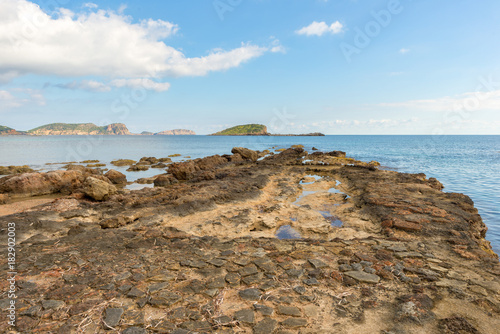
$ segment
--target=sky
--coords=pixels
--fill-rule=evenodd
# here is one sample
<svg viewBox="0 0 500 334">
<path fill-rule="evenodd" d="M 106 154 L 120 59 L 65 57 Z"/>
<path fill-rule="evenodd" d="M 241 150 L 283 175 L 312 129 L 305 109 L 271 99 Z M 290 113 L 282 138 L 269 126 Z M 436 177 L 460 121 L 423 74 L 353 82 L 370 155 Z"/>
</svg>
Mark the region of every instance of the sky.
<svg viewBox="0 0 500 334">
<path fill-rule="evenodd" d="M 266 124 L 272 133 L 379 134 L 500 134 L 500 15 L 500 2 L 496 0 L 383 0 L 188 0 L 140 1 L 0 0 L 0 124 L 20 130 L 27 130 L 48 123 L 93 123 L 100 125 L 124 122 L 133 133 L 145 131 L 156 132 L 178 128 L 192 129 L 199 134 L 209 134 L 234 125 L 250 123 Z"/>
</svg>

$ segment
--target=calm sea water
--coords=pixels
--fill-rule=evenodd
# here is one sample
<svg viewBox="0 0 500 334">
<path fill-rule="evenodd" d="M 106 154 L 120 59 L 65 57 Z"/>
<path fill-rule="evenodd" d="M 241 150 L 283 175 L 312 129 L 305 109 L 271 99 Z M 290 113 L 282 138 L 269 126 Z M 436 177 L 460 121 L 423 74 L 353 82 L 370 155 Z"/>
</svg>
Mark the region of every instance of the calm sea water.
<svg viewBox="0 0 500 334">
<path fill-rule="evenodd" d="M 500 136 L 336 136 L 314 137 L 227 137 L 205 136 L 46 136 L 39 137 L 9 136 L 0 138 L 0 165 L 27 165 L 43 170 L 59 168 L 61 165 L 45 165 L 51 163 L 97 159 L 104 163 L 121 158 L 138 159 L 144 156 L 166 157 L 171 154 L 183 154 L 176 160 L 181 160 L 187 156 L 194 158 L 217 154 L 229 154 L 232 147 L 241 146 L 259 150 L 275 147 L 281 148 L 296 144 L 303 144 L 307 150 L 314 147 L 324 151 L 339 150 L 346 151 L 349 156 L 365 161 L 376 160 L 384 166 L 403 172 L 423 172 L 429 177 L 435 177 L 445 185 L 444 191 L 465 193 L 473 199 L 484 221 L 489 228 L 487 238 L 491 241 L 496 252 L 500 254 Z M 161 170 L 150 170 L 146 172 L 134 173 L 126 173 L 129 180 L 160 174 Z"/>
</svg>

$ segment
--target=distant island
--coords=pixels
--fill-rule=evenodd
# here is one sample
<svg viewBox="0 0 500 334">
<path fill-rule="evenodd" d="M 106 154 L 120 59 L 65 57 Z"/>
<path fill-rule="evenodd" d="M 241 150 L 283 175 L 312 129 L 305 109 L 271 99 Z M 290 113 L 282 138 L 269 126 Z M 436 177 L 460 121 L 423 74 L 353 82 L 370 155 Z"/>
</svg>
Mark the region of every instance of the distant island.
<svg viewBox="0 0 500 334">
<path fill-rule="evenodd" d="M 80 123 L 76 124 L 62 123 L 53 123 L 45 125 L 26 131 L 18 131 L 9 127 L 0 125 L 0 135 L 4 136 L 9 135 L 28 135 L 41 136 L 64 135 L 195 135 L 195 132 L 191 130 L 181 129 L 168 130 L 156 133 L 148 132 L 145 131 L 140 134 L 135 134 L 130 132 L 124 123 L 115 123 L 103 126 L 98 126 L 92 123 Z"/>
<path fill-rule="evenodd" d="M 324 134 L 317 132 L 305 134 L 272 134 L 267 131 L 267 126 L 260 124 L 248 124 L 244 125 L 240 125 L 229 128 L 210 135 L 213 136 L 324 136 Z"/>
<path fill-rule="evenodd" d="M 37 127 L 27 131 L 19 131 L 9 127 L 0 125 L 0 136 L 15 135 L 47 136 L 62 135 L 141 135 L 145 136 L 164 135 L 174 136 L 179 135 L 197 135 L 194 131 L 186 129 L 179 129 L 167 130 L 156 133 L 145 131 L 138 134 L 130 132 L 125 124 L 121 123 L 115 123 L 103 126 L 98 126 L 92 123 L 78 123 L 74 124 L 68 123 L 53 123 Z M 324 134 L 318 132 L 303 134 L 273 134 L 269 133 L 266 126 L 261 124 L 244 124 L 231 127 L 210 135 L 211 136 L 324 136 Z"/>
<path fill-rule="evenodd" d="M 0 125 L 0 135 L 25 135 L 28 133 L 24 132 L 18 131 L 9 127 Z"/>
<path fill-rule="evenodd" d="M 41 126 L 28 131 L 28 134 L 35 135 L 131 135 L 131 134 L 125 125 L 121 123 L 116 123 L 105 126 L 98 126 L 92 123 L 73 124 L 59 123 L 54 123 Z"/>
<path fill-rule="evenodd" d="M 265 135 L 270 135 L 267 131 L 267 127 L 263 125 L 259 124 L 248 124 L 244 125 L 240 125 L 229 128 L 216 133 L 210 135 L 217 136 L 239 136 L 260 135 L 258 136 Z"/>
<path fill-rule="evenodd" d="M 175 129 L 173 130 L 169 130 L 156 133 L 153 135 L 196 135 L 196 133 L 195 132 L 191 130 L 181 129 Z"/>
</svg>

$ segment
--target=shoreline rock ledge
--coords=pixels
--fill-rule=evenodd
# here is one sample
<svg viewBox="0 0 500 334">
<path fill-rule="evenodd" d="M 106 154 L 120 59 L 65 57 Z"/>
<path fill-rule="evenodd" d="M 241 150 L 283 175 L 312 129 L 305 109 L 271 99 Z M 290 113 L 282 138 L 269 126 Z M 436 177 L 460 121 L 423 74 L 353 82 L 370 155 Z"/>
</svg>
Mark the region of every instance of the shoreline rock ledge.
<svg viewBox="0 0 500 334">
<path fill-rule="evenodd" d="M 274 152 L 234 148 L 232 153 L 173 163 L 163 173 L 152 178 L 155 187 L 131 191 L 121 187 L 127 178 L 115 171 L 106 173 L 81 166 L 70 166 L 67 171 L 15 174 L 0 178 L 0 204 L 0 208 L 28 203 L 43 194 L 52 196 L 44 203 L 13 214 L 0 215 L 1 252 L 6 253 L 8 223 L 16 225 L 16 326 L 11 329 L 6 321 L 0 322 L 0 332 L 41 333 L 310 333 L 473 333 L 492 334 L 500 329 L 500 268 L 498 258 L 485 238 L 486 228 L 471 199 L 463 194 L 444 192 L 440 182 L 423 174 L 410 174 L 378 169 L 378 163 L 357 161 L 340 151 L 307 153 L 301 146 Z M 9 307 L 10 301 L 5 294 L 0 300 L 2 311 Z M 9 272 L 5 256 L 0 261 L 1 272 Z"/>
</svg>

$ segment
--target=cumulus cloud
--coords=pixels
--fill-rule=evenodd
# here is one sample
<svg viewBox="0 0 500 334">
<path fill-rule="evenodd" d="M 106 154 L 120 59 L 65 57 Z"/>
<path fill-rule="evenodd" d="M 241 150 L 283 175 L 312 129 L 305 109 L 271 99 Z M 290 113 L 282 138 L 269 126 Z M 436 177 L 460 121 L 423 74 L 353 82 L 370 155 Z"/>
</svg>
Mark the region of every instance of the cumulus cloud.
<svg viewBox="0 0 500 334">
<path fill-rule="evenodd" d="M 314 21 L 308 26 L 301 28 L 295 32 L 300 35 L 313 36 L 321 36 L 326 33 L 337 34 L 342 32 L 343 26 L 338 20 L 330 25 L 327 25 L 324 21 L 320 22 Z"/>
<path fill-rule="evenodd" d="M 29 89 L 17 88 L 10 91 L 0 90 L 0 110 L 20 107 L 24 105 L 30 104 L 41 105 L 45 105 L 45 99 L 43 95 L 37 90 Z"/>
<path fill-rule="evenodd" d="M 26 0 L 1 0 L 0 5 L 0 70 L 0 80 L 7 80 L 19 75 L 28 74 L 66 76 L 101 76 L 118 79 L 189 76 L 202 76 L 212 71 L 221 71 L 236 67 L 249 60 L 262 55 L 271 49 L 246 43 L 230 51 L 217 50 L 203 56 L 190 58 L 185 56 L 182 52 L 166 44 L 163 40 L 175 34 L 180 29 L 176 24 L 160 20 L 146 20 L 133 24 L 132 18 L 121 13 L 97 8 L 91 4 L 87 4 L 85 12 L 75 13 L 67 9 L 59 9 L 50 16 L 34 3 Z"/>
</svg>

